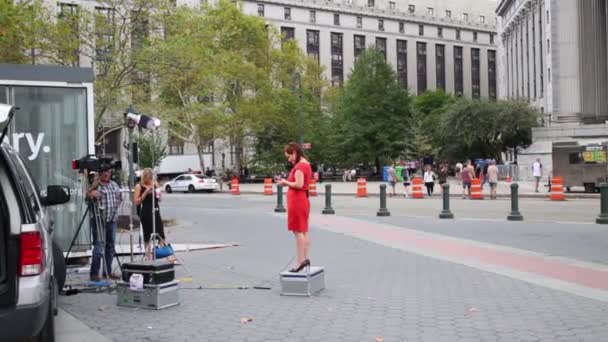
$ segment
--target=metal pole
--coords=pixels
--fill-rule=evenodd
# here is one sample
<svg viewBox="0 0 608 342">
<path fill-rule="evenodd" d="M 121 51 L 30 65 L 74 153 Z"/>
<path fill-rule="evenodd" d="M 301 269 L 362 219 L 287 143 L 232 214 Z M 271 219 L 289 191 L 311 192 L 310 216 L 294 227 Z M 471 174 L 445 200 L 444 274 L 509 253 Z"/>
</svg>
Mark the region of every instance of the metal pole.
<svg viewBox="0 0 608 342">
<path fill-rule="evenodd" d="M 453 213 L 450 211 L 449 204 L 449 183 L 448 185 L 447 183 L 442 185 L 443 193 L 443 209 L 439 216 L 440 219 L 453 219 L 454 217 Z"/>
<path fill-rule="evenodd" d="M 608 183 L 601 183 L 599 187 L 600 187 L 601 199 L 601 211 L 600 215 L 596 218 L 596 223 L 599 224 L 608 224 Z"/>
<path fill-rule="evenodd" d="M 335 212 L 331 205 L 331 184 L 326 184 L 325 187 L 325 207 L 322 212 L 322 214 L 335 214 Z"/>
<path fill-rule="evenodd" d="M 282 196 L 283 192 L 283 186 L 281 185 L 277 185 L 277 205 L 274 211 L 280 213 L 286 212 L 286 210 L 284 206 L 283 205 L 283 200 Z"/>
<path fill-rule="evenodd" d="M 523 221 L 523 217 L 519 211 L 518 202 L 518 184 L 516 183 L 512 183 L 510 187 L 511 189 L 511 211 L 507 218 L 510 221 Z"/>
<path fill-rule="evenodd" d="M 133 219 L 136 214 L 136 208 L 134 200 L 134 191 L 133 191 L 135 179 L 134 171 L 133 144 L 133 128 L 128 128 L 128 162 L 129 166 L 128 185 L 129 195 L 131 203 L 131 212 L 129 218 L 129 231 L 130 253 L 130 261 L 133 262 L 134 261 L 133 240 Z"/>
<path fill-rule="evenodd" d="M 380 187 L 380 208 L 377 213 L 377 216 L 390 216 L 390 212 L 388 210 L 386 206 L 386 184 L 381 184 Z"/>
</svg>

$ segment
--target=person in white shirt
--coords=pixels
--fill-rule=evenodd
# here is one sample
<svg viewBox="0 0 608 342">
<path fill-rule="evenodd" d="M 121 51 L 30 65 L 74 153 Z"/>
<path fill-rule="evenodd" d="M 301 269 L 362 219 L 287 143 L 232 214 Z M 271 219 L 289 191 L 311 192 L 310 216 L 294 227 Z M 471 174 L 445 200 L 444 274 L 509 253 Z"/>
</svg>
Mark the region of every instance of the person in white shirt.
<svg viewBox="0 0 608 342">
<path fill-rule="evenodd" d="M 426 170 L 423 176 L 423 178 L 427 191 L 428 196 L 432 196 L 432 195 L 434 188 L 435 180 L 437 177 L 433 171 L 430 165 L 426 165 Z"/>
<path fill-rule="evenodd" d="M 539 193 L 539 186 L 540 180 L 542 176 L 542 165 L 540 161 L 540 158 L 537 158 L 535 162 L 533 163 L 532 168 L 533 175 L 535 179 L 535 192 Z"/>
</svg>

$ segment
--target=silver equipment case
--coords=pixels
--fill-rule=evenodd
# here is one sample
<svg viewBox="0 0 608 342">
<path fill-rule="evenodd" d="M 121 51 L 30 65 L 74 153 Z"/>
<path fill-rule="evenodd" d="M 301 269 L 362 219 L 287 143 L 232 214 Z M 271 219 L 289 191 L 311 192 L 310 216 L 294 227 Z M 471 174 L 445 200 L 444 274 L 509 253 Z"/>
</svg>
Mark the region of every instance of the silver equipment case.
<svg viewBox="0 0 608 342">
<path fill-rule="evenodd" d="M 178 279 L 173 281 L 157 285 L 149 284 L 144 284 L 144 287 L 141 291 L 131 290 L 128 282 L 120 281 L 117 284 L 117 305 L 120 306 L 133 307 L 158 310 L 174 306 L 179 304 L 179 283 Z"/>
<path fill-rule="evenodd" d="M 325 288 L 324 267 L 310 267 L 309 272 L 294 273 L 287 271 L 280 273 L 281 291 L 281 295 L 292 296 L 311 296 Z"/>
</svg>

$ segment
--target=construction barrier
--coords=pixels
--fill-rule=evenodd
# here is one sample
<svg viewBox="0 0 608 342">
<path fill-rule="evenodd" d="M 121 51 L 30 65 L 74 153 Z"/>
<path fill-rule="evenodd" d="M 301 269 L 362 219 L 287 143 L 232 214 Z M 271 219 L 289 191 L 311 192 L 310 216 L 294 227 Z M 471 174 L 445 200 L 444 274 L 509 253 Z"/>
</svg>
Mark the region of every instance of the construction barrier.
<svg viewBox="0 0 608 342">
<path fill-rule="evenodd" d="M 565 196 L 563 190 L 563 178 L 561 177 L 553 177 L 551 181 L 551 194 L 550 199 L 554 201 L 563 201 L 565 200 Z"/>
<path fill-rule="evenodd" d="M 471 199 L 483 200 L 484 198 L 482 193 L 481 180 L 482 179 L 477 178 L 471 180 Z"/>
<path fill-rule="evenodd" d="M 313 178 L 310 183 L 308 187 L 309 196 L 313 197 L 317 196 L 316 182 L 318 182 Z"/>
<path fill-rule="evenodd" d="M 414 177 L 412 181 L 411 187 L 412 191 L 412 197 L 417 199 L 421 199 L 424 198 L 423 186 L 423 182 L 421 178 L 417 177 Z"/>
<path fill-rule="evenodd" d="M 238 178 L 236 177 L 234 177 L 231 182 L 231 191 L 232 195 L 240 195 L 239 184 Z"/>
<path fill-rule="evenodd" d="M 364 178 L 358 178 L 357 183 L 357 191 L 356 196 L 359 197 L 367 197 L 367 190 L 366 185 L 367 187 L 366 179 Z"/>
<path fill-rule="evenodd" d="M 265 178 L 264 181 L 264 195 L 273 195 L 273 191 L 272 186 L 273 188 L 272 182 L 273 184 L 272 178 Z"/>
</svg>

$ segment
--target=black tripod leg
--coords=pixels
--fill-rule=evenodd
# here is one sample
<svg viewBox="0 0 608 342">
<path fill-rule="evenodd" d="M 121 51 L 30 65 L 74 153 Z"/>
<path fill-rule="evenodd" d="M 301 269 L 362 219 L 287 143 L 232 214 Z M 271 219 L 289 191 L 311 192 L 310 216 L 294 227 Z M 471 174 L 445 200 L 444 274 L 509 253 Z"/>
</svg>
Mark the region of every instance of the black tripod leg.
<svg viewBox="0 0 608 342">
<path fill-rule="evenodd" d="M 69 248 L 64 259 L 64 262 L 66 266 L 67 264 L 69 255 L 80 232 L 85 219 L 86 219 L 88 213 L 91 207 L 87 205 L 87 208 L 84 213 L 77 230 L 69 246 Z"/>
</svg>

